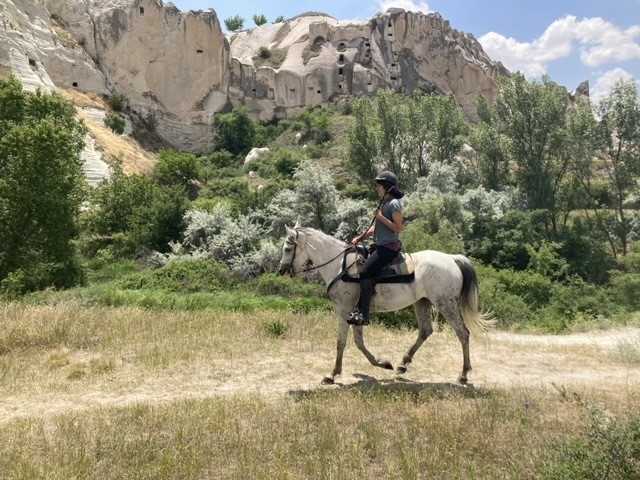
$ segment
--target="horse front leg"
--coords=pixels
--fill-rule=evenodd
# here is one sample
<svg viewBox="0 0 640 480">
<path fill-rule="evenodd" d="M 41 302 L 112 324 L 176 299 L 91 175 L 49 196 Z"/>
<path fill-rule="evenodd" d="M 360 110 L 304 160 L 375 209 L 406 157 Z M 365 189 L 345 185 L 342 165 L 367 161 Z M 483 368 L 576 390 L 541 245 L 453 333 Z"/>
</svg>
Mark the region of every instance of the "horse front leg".
<svg viewBox="0 0 640 480">
<path fill-rule="evenodd" d="M 324 377 L 321 383 L 324 385 L 329 385 L 334 384 L 336 376 L 340 375 L 342 372 L 342 366 L 344 350 L 345 350 L 348 333 L 348 328 L 349 326 L 346 322 L 342 314 L 339 319 L 339 330 L 337 340 L 337 348 L 335 364 L 331 375 Z"/>
<path fill-rule="evenodd" d="M 367 348 L 364 342 L 363 333 L 363 326 L 354 326 L 353 329 L 354 334 L 354 338 L 357 348 L 363 353 L 370 363 L 371 365 L 382 368 L 387 369 L 393 370 L 393 366 L 390 361 L 376 358 Z"/>
<path fill-rule="evenodd" d="M 431 307 L 431 302 L 425 298 L 418 300 L 414 307 L 418 323 L 418 336 L 415 342 L 403 357 L 401 363 L 396 370 L 398 374 L 402 374 L 406 373 L 408 365 L 412 362 L 413 357 L 417 351 L 426 340 L 433 332 L 430 309 Z"/>
</svg>

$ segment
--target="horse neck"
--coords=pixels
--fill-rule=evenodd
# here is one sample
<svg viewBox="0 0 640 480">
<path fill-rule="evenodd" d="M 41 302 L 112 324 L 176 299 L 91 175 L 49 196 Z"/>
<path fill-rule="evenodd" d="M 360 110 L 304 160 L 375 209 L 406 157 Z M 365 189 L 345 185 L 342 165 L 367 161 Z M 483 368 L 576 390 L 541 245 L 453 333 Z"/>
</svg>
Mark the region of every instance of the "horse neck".
<svg viewBox="0 0 640 480">
<path fill-rule="evenodd" d="M 340 259 L 336 257 L 334 261 L 330 261 L 346 247 L 345 243 L 320 231 L 312 229 L 305 229 L 307 246 L 307 253 L 314 265 L 322 265 L 327 262 L 329 263 L 317 269 L 325 281 L 331 281 L 339 270 L 341 265 Z"/>
</svg>

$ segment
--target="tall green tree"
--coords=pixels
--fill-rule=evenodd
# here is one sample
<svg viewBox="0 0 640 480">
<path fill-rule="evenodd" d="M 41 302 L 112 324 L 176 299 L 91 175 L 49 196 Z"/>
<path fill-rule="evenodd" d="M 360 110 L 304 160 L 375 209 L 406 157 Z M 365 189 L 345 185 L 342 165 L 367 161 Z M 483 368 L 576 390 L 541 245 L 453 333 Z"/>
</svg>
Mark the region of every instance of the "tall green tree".
<svg viewBox="0 0 640 480">
<path fill-rule="evenodd" d="M 497 191 L 503 190 L 508 184 L 509 164 L 509 145 L 507 137 L 502 134 L 497 124 L 495 112 L 490 106 L 484 96 L 479 95 L 476 102 L 480 121 L 472 131 L 471 142 L 477 154 L 477 171 L 478 183 L 482 185 L 487 189 Z"/>
<path fill-rule="evenodd" d="M 463 113 L 461 109 L 458 105 L 454 95 L 451 93 L 444 97 L 436 96 L 429 96 L 434 99 L 436 104 L 434 115 L 434 132 L 431 139 L 432 147 L 432 161 L 444 163 L 451 163 L 454 157 L 459 153 L 469 129 L 467 124 L 464 119 Z"/>
<path fill-rule="evenodd" d="M 347 148 L 348 162 L 360 175 L 362 180 L 368 182 L 378 169 L 388 169 L 395 172 L 403 185 L 410 187 L 416 182 L 417 178 L 428 174 L 430 162 L 450 163 L 461 148 L 464 136 L 468 128 L 461 112 L 453 96 L 426 95 L 419 93 L 410 98 L 393 91 L 381 89 L 374 99 L 362 98 L 355 103 L 353 113 L 355 118 L 349 130 Z"/>
<path fill-rule="evenodd" d="M 369 181 L 376 176 L 377 170 L 378 147 L 377 136 L 377 122 L 374 111 L 374 105 L 372 100 L 368 97 L 361 97 L 353 104 L 353 120 L 347 133 L 347 165 L 354 170 L 359 177 L 365 181 Z"/>
<path fill-rule="evenodd" d="M 603 178 L 600 169 L 596 167 L 595 159 L 601 152 L 601 143 L 598 138 L 598 124 L 593 107 L 588 100 L 577 99 L 569 114 L 567 124 L 567 154 L 570 160 L 570 172 L 579 188 L 574 197 L 576 203 L 574 207 L 584 210 L 587 221 L 594 225 L 599 226 L 607 241 L 614 256 L 617 249 L 617 242 L 613 231 L 606 226 L 611 225 L 609 204 L 601 202 Z"/>
<path fill-rule="evenodd" d="M 502 133 L 508 136 L 511 156 L 517 167 L 516 172 L 518 184 L 527 197 L 529 210 L 547 210 L 550 214 L 551 228 L 555 235 L 557 228 L 558 205 L 557 200 L 569 166 L 569 160 L 564 151 L 566 147 L 566 126 L 569 97 L 565 89 L 554 83 L 546 76 L 540 81 L 528 82 L 520 72 L 510 77 L 505 77 L 502 82 L 502 87 L 495 106 Z"/>
<path fill-rule="evenodd" d="M 39 90 L 34 93 L 24 92 L 20 81 L 12 77 L 7 80 L 0 79 L 0 226 L 0 281 L 22 278 L 11 287 L 19 291 L 38 289 L 49 285 L 69 286 L 79 279 L 79 271 L 74 262 L 74 249 L 72 241 L 77 233 L 77 218 L 86 189 L 80 154 L 84 145 L 85 126 L 76 119 L 73 107 L 57 93 L 47 93 Z"/>
<path fill-rule="evenodd" d="M 335 218 L 337 194 L 330 174 L 321 167 L 311 162 L 304 162 L 294 174 L 294 178 L 297 182 L 296 191 L 296 203 L 301 217 L 309 219 L 310 224 L 305 226 L 317 228 L 325 232 L 331 232 L 338 225 L 334 225 Z"/>
<path fill-rule="evenodd" d="M 408 117 L 408 103 L 407 98 L 391 90 L 379 90 L 376 99 L 376 113 L 379 127 L 378 148 L 380 159 L 384 162 L 382 168 L 396 172 L 401 180 L 407 176 L 403 168 L 403 160 L 406 154 L 411 148 Z"/>
<path fill-rule="evenodd" d="M 614 224 L 615 234 L 620 243 L 620 250 L 623 255 L 627 254 L 631 227 L 630 220 L 626 212 L 625 203 L 630 195 L 638 194 L 638 186 L 637 181 L 640 174 L 640 105 L 637 88 L 634 81 L 616 83 L 607 96 L 603 98 L 596 109 L 599 119 L 597 133 L 605 154 L 603 158 L 605 163 L 604 171 L 613 194 L 615 214 Z"/>
</svg>

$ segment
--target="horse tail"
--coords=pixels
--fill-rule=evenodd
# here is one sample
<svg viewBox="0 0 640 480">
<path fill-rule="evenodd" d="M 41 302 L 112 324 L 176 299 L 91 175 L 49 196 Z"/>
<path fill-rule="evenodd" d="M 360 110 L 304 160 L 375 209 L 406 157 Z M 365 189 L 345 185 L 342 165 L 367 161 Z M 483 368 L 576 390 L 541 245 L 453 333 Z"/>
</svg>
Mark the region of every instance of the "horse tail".
<svg viewBox="0 0 640 480">
<path fill-rule="evenodd" d="M 480 312 L 479 307 L 479 291 L 477 274 L 473 265 L 469 259 L 462 255 L 454 255 L 454 260 L 463 275 L 463 281 L 460 306 L 464 324 L 471 333 L 481 335 L 492 329 L 496 323 L 490 312 Z"/>
</svg>

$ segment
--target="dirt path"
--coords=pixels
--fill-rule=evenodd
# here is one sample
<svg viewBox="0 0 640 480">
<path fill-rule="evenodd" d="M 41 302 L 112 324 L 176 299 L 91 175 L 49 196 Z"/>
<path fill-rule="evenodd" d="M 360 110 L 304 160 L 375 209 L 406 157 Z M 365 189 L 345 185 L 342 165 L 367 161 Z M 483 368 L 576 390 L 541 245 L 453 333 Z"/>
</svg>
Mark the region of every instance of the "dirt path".
<svg viewBox="0 0 640 480">
<path fill-rule="evenodd" d="M 453 384 L 461 370 L 461 355 L 459 343 L 451 331 L 446 329 L 434 334 L 417 354 L 407 373 L 400 378 L 392 372 L 372 367 L 350 340 L 345 354 L 343 375 L 337 378 L 337 385 L 326 387 L 320 385 L 321 379 L 331 371 L 334 359 L 334 344 L 296 350 L 295 342 L 268 358 L 217 358 L 213 356 L 205 363 L 192 363 L 171 367 L 153 375 L 125 363 L 98 379 L 67 380 L 67 385 L 56 383 L 36 385 L 19 395 L 7 396 L 0 393 L 0 423 L 27 417 L 39 417 L 104 407 L 131 405 L 139 402 L 162 403 L 183 399 L 204 398 L 235 394 L 254 394 L 277 398 L 291 393 L 327 388 L 348 388 L 365 384 L 412 384 L 422 388 L 432 385 Z M 560 336 L 520 335 L 500 332 L 491 334 L 486 346 L 477 341 L 472 344 L 472 370 L 469 381 L 477 388 L 515 388 L 553 385 L 615 393 L 640 391 L 640 364 L 637 359 L 640 348 L 640 328 L 627 328 Z M 398 333 L 378 328 L 371 328 L 366 334 L 367 343 L 373 353 L 397 363 L 415 337 L 415 332 Z"/>
</svg>

